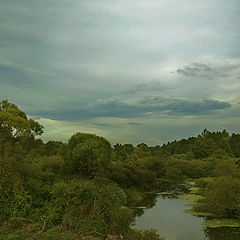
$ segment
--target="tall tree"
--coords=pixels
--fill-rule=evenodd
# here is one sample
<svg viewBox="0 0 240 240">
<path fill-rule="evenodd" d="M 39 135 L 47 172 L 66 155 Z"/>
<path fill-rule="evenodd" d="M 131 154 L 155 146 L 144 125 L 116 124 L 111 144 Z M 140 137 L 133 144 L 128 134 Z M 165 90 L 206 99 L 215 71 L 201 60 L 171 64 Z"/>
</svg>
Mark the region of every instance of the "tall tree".
<svg viewBox="0 0 240 240">
<path fill-rule="evenodd" d="M 21 110 L 14 104 L 8 102 L 8 100 L 2 100 L 0 103 L 0 154 L 5 154 L 9 155 L 15 151 L 26 142 L 30 140 L 33 140 L 35 136 L 43 134 L 43 126 L 34 120 L 27 117 L 25 113 Z"/>
</svg>

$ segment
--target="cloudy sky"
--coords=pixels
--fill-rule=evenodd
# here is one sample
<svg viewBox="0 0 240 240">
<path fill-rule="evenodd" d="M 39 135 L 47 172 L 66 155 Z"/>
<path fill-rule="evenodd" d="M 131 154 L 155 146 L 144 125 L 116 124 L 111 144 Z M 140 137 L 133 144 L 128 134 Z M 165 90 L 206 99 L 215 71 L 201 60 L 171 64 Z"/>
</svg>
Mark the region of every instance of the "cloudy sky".
<svg viewBox="0 0 240 240">
<path fill-rule="evenodd" d="M 230 132 L 240 132 L 240 2 L 236 0 L 124 0 L 118 1 L 103 0 L 0 0 L 0 97 L 16 104 L 30 116 L 45 126 L 44 141 L 51 139 L 66 141 L 76 131 L 95 133 L 105 137 L 113 143 L 138 143 L 143 142 L 154 145 L 199 134 L 205 128 L 212 130 L 221 130 L 226 129 Z"/>
</svg>

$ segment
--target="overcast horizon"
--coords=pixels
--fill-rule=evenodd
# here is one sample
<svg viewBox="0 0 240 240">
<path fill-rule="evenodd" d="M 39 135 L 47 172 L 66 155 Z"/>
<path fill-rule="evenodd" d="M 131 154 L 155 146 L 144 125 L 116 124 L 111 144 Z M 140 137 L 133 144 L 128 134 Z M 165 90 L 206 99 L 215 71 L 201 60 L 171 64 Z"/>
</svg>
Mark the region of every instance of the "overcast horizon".
<svg viewBox="0 0 240 240">
<path fill-rule="evenodd" d="M 32 118 L 44 125 L 43 141 L 56 140 L 67 141 L 75 132 L 86 132 L 104 136 L 112 143 L 130 143 L 135 144 L 144 142 L 150 145 L 157 145 L 174 140 L 198 135 L 205 127 L 211 131 L 221 131 L 225 129 L 229 132 L 239 133 L 240 109 L 240 2 L 233 0 L 204 0 L 200 1 L 190 0 L 135 0 L 131 1 L 123 0 L 115 3 L 109 0 L 96 1 L 78 0 L 21 0 L 2 0 L 0 4 L 0 99 L 6 99 L 16 104 Z"/>
</svg>

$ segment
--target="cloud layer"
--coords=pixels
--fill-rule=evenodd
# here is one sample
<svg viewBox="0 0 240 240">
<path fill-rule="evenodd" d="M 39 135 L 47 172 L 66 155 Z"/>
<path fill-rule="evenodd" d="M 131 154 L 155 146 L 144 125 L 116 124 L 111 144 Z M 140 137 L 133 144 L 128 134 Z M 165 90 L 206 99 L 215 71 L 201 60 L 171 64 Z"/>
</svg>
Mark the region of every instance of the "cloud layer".
<svg viewBox="0 0 240 240">
<path fill-rule="evenodd" d="M 115 2 L 108 0 L 99 1 L 75 0 L 44 0 L 40 1 L 24 0 L 1 0 L 0 8 L 0 99 L 7 99 L 17 104 L 31 116 L 37 119 L 43 119 L 47 125 L 44 138 L 58 137 L 65 140 L 75 131 L 91 130 L 107 137 L 113 142 L 119 141 L 128 142 L 146 141 L 152 144 L 195 134 L 203 127 L 217 129 L 227 128 L 230 132 L 236 129 L 236 122 L 239 118 L 240 86 L 240 2 L 233 0 L 205 0 L 201 1 L 189 0 L 177 1 L 140 0 Z M 58 130 L 50 130 L 54 124 L 58 125 Z M 181 124 L 188 121 L 189 129 Z"/>
</svg>

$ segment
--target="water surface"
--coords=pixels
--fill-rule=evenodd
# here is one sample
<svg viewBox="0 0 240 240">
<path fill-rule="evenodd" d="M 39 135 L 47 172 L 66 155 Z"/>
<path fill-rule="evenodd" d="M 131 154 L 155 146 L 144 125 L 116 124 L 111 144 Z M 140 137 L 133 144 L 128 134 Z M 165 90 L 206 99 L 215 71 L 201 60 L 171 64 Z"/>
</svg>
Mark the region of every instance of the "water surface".
<svg viewBox="0 0 240 240">
<path fill-rule="evenodd" d="M 183 210 L 187 208 L 184 201 L 180 199 L 165 197 L 167 196 L 148 194 L 142 203 L 142 205 L 149 207 L 145 209 L 138 209 L 136 220 L 136 224 L 135 228 L 140 229 L 148 229 L 153 228 L 157 229 L 159 234 L 167 240 L 240 240 L 240 228 L 225 228 L 223 227 L 215 229 L 211 229 L 207 228 L 202 225 L 204 218 L 191 215 L 183 212 Z"/>
</svg>

